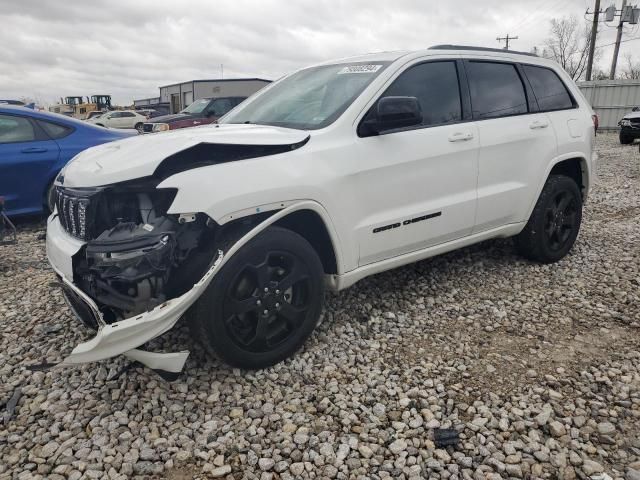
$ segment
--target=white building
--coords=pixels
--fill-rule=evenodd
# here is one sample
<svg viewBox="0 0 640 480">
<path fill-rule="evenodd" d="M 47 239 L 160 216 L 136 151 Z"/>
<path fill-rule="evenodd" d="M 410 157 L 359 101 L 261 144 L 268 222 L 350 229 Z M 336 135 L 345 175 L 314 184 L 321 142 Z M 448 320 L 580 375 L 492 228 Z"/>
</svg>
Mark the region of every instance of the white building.
<svg viewBox="0 0 640 480">
<path fill-rule="evenodd" d="M 159 103 L 165 103 L 169 105 L 170 113 L 174 113 L 178 112 L 189 105 L 194 101 L 202 98 L 219 97 L 247 97 L 259 90 L 263 87 L 271 82 L 270 80 L 255 78 L 240 78 L 234 79 L 195 80 L 163 86 L 160 87 L 160 93 L 159 98 L 152 98 Z M 150 99 L 134 100 L 134 106 L 139 106 L 148 105 Z"/>
</svg>

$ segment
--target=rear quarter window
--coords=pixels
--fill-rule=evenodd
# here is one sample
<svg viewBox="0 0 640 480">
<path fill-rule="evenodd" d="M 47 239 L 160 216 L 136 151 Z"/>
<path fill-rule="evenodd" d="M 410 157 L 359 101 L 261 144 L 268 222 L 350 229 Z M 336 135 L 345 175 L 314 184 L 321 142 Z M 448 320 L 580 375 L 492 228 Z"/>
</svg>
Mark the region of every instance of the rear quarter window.
<svg viewBox="0 0 640 480">
<path fill-rule="evenodd" d="M 55 139 L 60 139 L 65 137 L 72 133 L 73 129 L 69 127 L 54 123 L 41 120 L 37 120 L 38 125 L 43 129 L 50 138 Z"/>
<path fill-rule="evenodd" d="M 575 104 L 565 85 L 554 71 L 547 68 L 528 65 L 523 65 L 524 72 L 532 88 L 539 107 L 541 111 L 548 111 L 574 108 Z"/>
</svg>

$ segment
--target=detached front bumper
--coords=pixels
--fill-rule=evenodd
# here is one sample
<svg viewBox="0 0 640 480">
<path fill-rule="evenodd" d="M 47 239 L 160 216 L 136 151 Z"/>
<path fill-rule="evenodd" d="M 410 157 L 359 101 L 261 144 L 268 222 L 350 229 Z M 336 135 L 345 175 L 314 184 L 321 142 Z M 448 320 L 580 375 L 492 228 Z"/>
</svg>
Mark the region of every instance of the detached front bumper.
<svg viewBox="0 0 640 480">
<path fill-rule="evenodd" d="M 640 124 L 633 124 L 630 126 L 626 126 L 628 125 L 621 126 L 621 131 L 620 129 L 621 134 L 630 137 L 636 138 L 640 138 Z"/>
<path fill-rule="evenodd" d="M 64 287 L 70 290 L 74 298 L 74 302 L 69 302 L 73 311 L 80 316 L 78 301 L 94 316 L 98 327 L 95 337 L 88 341 L 77 345 L 69 355 L 58 365 L 71 365 L 102 360 L 118 355 L 123 354 L 152 368 L 174 373 L 181 372 L 189 352 L 157 354 L 135 350 L 141 345 L 161 335 L 173 327 L 178 320 L 204 291 L 219 268 L 223 258 L 223 253 L 219 251 L 213 263 L 202 278 L 188 291 L 179 297 L 168 300 L 149 311 L 111 324 L 105 322 L 96 303 L 73 282 L 73 258 L 85 244 L 65 233 L 55 213 L 48 220 L 46 241 L 47 255 L 52 267 L 60 277 Z"/>
</svg>

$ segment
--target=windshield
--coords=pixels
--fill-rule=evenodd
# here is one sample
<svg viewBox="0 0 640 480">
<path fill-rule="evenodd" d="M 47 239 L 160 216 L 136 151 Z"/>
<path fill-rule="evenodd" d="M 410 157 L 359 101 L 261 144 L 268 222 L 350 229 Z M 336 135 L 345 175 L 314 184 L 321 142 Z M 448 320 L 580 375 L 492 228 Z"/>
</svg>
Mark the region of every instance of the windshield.
<svg viewBox="0 0 640 480">
<path fill-rule="evenodd" d="M 211 100 L 208 99 L 201 99 L 194 102 L 180 112 L 181 113 L 186 113 L 197 114 L 202 113 Z"/>
<path fill-rule="evenodd" d="M 305 130 L 322 128 L 335 121 L 386 66 L 390 62 L 375 62 L 375 64 L 360 63 L 329 65 L 310 68 L 299 71 L 277 82 L 255 98 L 241 104 L 221 120 L 220 123 L 247 123 L 280 126 Z"/>
</svg>

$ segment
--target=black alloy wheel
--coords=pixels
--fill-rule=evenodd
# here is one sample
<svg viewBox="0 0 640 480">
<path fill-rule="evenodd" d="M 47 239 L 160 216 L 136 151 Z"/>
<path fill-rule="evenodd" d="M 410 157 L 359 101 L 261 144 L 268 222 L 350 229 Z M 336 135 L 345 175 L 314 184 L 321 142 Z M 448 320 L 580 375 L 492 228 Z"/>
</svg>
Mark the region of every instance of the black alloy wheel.
<svg viewBox="0 0 640 480">
<path fill-rule="evenodd" d="M 207 289 L 187 314 L 189 324 L 196 339 L 202 342 L 207 351 L 233 366 L 251 369 L 262 368 L 278 363 L 298 350 L 315 328 L 321 313 L 324 299 L 324 272 L 321 261 L 312 246 L 300 235 L 287 229 L 271 226 L 248 242 L 232 255 L 213 278 Z M 229 246 L 219 248 L 227 252 Z"/>
<path fill-rule="evenodd" d="M 229 286 L 225 295 L 224 308 L 225 325 L 230 336 L 240 347 L 250 352 L 263 353 L 276 348 L 292 336 L 301 327 L 304 316 L 311 306 L 310 299 L 310 273 L 308 267 L 288 251 L 271 250 L 264 252 L 264 258 L 253 264 L 248 264 L 239 271 Z"/>
<path fill-rule="evenodd" d="M 549 247 L 552 251 L 560 251 L 565 247 L 570 238 L 576 226 L 577 216 L 577 208 L 575 198 L 567 191 L 560 191 L 549 205 L 545 213 L 545 225 L 544 229 Z"/>
<path fill-rule="evenodd" d="M 529 259 L 543 263 L 552 263 L 558 261 L 568 254 L 575 242 L 581 225 L 582 213 L 582 195 L 575 179 L 562 175 L 553 175 L 548 178 L 528 221 L 522 232 L 515 237 L 515 244 L 519 253 Z"/>
</svg>

